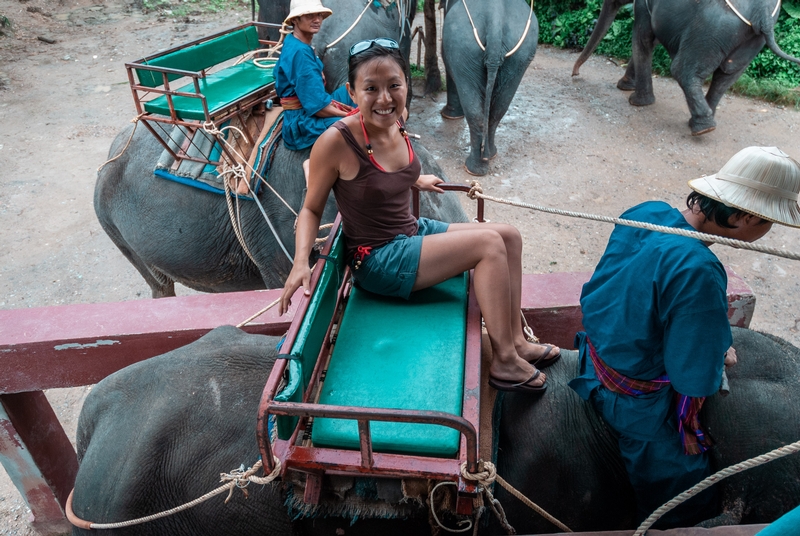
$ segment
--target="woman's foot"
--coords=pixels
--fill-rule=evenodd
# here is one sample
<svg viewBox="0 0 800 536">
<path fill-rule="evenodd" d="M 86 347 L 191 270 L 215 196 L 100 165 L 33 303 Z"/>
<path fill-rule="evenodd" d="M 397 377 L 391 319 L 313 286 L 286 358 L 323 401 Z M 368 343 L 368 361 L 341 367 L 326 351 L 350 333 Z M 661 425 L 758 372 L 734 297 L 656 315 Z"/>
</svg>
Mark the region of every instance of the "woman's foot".
<svg viewBox="0 0 800 536">
<path fill-rule="evenodd" d="M 516 347 L 518 353 L 522 358 L 530 363 L 537 368 L 542 369 L 550 366 L 559 360 L 561 355 L 561 349 L 556 346 L 548 344 L 533 343 L 526 340 L 524 343 Z"/>
<path fill-rule="evenodd" d="M 514 385 L 524 385 L 528 388 L 540 388 L 544 386 L 547 378 L 545 374 L 541 373 L 532 365 L 520 357 L 516 357 L 513 361 L 492 360 L 489 371 L 490 378 L 494 383 L 511 386 Z"/>
</svg>

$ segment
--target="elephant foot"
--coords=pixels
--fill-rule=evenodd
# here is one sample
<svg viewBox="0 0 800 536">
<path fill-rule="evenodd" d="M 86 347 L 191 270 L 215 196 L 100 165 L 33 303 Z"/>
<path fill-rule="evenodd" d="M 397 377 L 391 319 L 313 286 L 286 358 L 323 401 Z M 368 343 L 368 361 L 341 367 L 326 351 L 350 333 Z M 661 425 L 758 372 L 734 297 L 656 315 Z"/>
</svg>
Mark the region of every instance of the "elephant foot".
<svg viewBox="0 0 800 536">
<path fill-rule="evenodd" d="M 446 119 L 460 119 L 464 117 L 463 109 L 459 108 L 451 107 L 448 103 L 441 111 L 441 115 Z"/>
<path fill-rule="evenodd" d="M 624 91 L 630 91 L 635 90 L 635 80 L 630 78 L 625 74 L 617 83 L 617 88 Z"/>
<path fill-rule="evenodd" d="M 637 93 L 633 93 L 629 98 L 629 103 L 634 106 L 646 106 L 651 105 L 655 102 L 655 98 L 652 93 L 641 96 Z"/>
<path fill-rule="evenodd" d="M 488 161 L 480 158 L 475 158 L 471 155 L 472 156 L 468 157 L 465 163 L 465 169 L 470 175 L 477 176 L 484 176 L 488 174 L 489 168 Z"/>
<path fill-rule="evenodd" d="M 483 152 L 483 156 L 482 160 L 486 162 L 495 159 L 497 155 L 497 151 L 496 147 L 486 147 Z"/>
<path fill-rule="evenodd" d="M 702 117 L 696 118 L 692 117 L 689 121 L 689 126 L 693 136 L 698 136 L 714 131 L 717 125 L 713 116 L 709 116 L 707 117 Z"/>
</svg>

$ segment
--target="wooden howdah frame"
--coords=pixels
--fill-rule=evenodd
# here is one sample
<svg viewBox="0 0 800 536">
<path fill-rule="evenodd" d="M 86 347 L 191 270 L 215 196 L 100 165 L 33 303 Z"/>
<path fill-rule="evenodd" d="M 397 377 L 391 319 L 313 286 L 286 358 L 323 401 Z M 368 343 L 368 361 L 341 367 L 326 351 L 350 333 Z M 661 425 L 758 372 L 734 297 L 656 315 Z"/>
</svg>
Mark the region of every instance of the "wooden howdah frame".
<svg viewBox="0 0 800 536">
<path fill-rule="evenodd" d="M 219 110 L 213 111 L 209 110 L 207 97 L 202 93 L 201 81 L 207 77 L 213 64 L 198 70 L 189 70 L 148 64 L 152 61 L 211 41 L 251 27 L 260 28 L 281 28 L 281 25 L 261 22 L 251 22 L 206 36 L 125 64 L 128 78 L 138 118 L 175 160 L 175 168 L 184 160 L 188 160 L 218 166 L 220 161 L 212 161 L 187 155 L 187 150 L 191 145 L 194 134 L 206 124 L 212 123 L 217 126 L 237 115 L 241 120 L 243 112 L 270 99 L 276 104 L 274 82 L 242 95 Z M 204 116 L 202 120 L 181 118 L 177 112 L 173 100 L 176 96 L 199 100 Z M 171 127 L 179 125 L 187 128 L 187 139 L 176 152 L 169 144 L 169 130 L 160 126 L 161 133 L 157 132 L 156 125 L 165 124 Z M 148 101 L 163 95 L 166 99 L 169 115 L 160 115 L 146 110 L 145 105 Z M 160 87 L 143 84 L 136 71 L 152 72 L 155 80 L 160 76 L 162 82 Z M 190 79 L 193 86 L 194 92 L 178 90 L 185 85 L 185 78 Z M 275 41 L 258 39 L 258 43 L 264 48 L 276 45 Z M 221 144 L 223 150 L 232 161 L 236 161 L 225 144 Z M 248 133 L 244 131 L 247 140 L 251 145 L 255 142 Z M 179 85 L 179 89 L 172 88 Z"/>
<path fill-rule="evenodd" d="M 285 477 L 288 471 L 304 472 L 306 480 L 304 502 L 315 505 L 319 502 L 323 474 L 356 475 L 377 477 L 414 478 L 455 482 L 458 487 L 456 510 L 459 514 L 472 515 L 478 491 L 476 482 L 463 479 L 460 470 L 464 462 L 469 473 L 478 471 L 481 350 L 481 316 L 474 290 L 474 282 L 470 273 L 467 315 L 464 383 L 461 416 L 440 412 L 324 405 L 310 402 L 312 395 L 318 387 L 326 360 L 331 348 L 330 324 L 301 403 L 275 400 L 289 360 L 277 359 L 264 389 L 258 412 L 257 437 L 265 473 L 271 473 L 275 466 L 273 455 L 281 461 L 281 476 Z M 461 435 L 457 458 L 445 458 L 373 452 L 370 425 L 374 421 L 434 424 L 456 429 Z M 360 450 L 306 446 L 300 443 L 313 417 L 358 420 Z M 270 415 L 299 417 L 298 422 L 288 441 L 277 438 L 272 443 L 269 431 Z M 292 348 L 312 299 L 302 294 L 293 321 L 282 347 Z M 348 266 L 337 295 L 333 318 L 338 316 L 345 297 L 350 290 L 351 280 Z M 311 281 L 311 288 L 316 289 L 326 261 L 321 257 L 317 262 Z M 469 185 L 439 184 L 444 190 L 469 192 Z M 323 249 L 322 256 L 328 255 L 333 245 L 335 232 L 331 232 Z M 419 192 L 412 188 L 414 212 L 419 214 Z M 483 221 L 483 199 L 478 199 L 478 222 Z M 338 215 L 333 230 L 342 223 Z"/>
</svg>

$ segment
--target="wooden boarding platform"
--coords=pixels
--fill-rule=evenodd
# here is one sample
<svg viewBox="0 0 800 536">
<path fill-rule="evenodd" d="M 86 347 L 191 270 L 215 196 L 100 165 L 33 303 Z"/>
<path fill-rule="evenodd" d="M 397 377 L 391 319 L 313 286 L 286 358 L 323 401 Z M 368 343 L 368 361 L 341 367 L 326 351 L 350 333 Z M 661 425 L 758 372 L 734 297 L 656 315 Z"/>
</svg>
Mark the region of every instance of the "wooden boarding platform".
<svg viewBox="0 0 800 536">
<path fill-rule="evenodd" d="M 75 452 L 42 391 L 46 389 L 89 385 L 126 366 L 186 345 L 218 326 L 239 323 L 280 296 L 280 289 L 222 294 L 209 294 L 153 300 L 147 299 L 116 303 L 84 304 L 0 311 L 0 461 L 32 510 L 34 527 L 45 533 L 51 527 L 66 527 L 63 508 L 78 468 Z M 582 287 L 592 274 L 587 272 L 524 275 L 522 311 L 541 339 L 570 349 L 575 332 L 581 328 L 578 298 Z M 728 301 L 731 325 L 748 328 L 755 308 L 755 296 L 743 280 L 729 271 Z M 244 329 L 249 332 L 281 336 L 288 328 L 293 316 L 278 317 L 273 308 Z"/>
</svg>

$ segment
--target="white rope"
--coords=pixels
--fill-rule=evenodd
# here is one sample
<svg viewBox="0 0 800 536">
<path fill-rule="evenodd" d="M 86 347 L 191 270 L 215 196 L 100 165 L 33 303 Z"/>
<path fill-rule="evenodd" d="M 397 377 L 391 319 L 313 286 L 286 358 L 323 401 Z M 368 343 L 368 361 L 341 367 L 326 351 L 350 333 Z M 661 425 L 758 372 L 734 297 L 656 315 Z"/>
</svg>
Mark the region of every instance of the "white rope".
<svg viewBox="0 0 800 536">
<path fill-rule="evenodd" d="M 706 478 L 699 483 L 658 508 L 638 527 L 633 536 L 642 536 L 662 516 L 683 502 L 689 499 L 709 487 L 730 476 L 764 464 L 800 451 L 800 440 L 764 454 L 726 468 Z"/>
<path fill-rule="evenodd" d="M 564 210 L 546 207 L 494 197 L 483 194 L 481 186 L 477 181 L 473 181 L 471 191 L 467 194 L 471 199 L 480 198 L 512 206 L 534 210 L 547 213 L 609 223 L 660 232 L 665 234 L 669 234 L 698 239 L 705 242 L 717 243 L 739 249 L 755 251 L 794 260 L 800 260 L 800 253 L 785 251 L 772 247 L 759 245 L 739 240 L 732 239 L 710 234 L 659 225 L 638 221 Z"/>
<path fill-rule="evenodd" d="M 97 172 L 99 172 L 108 164 L 116 160 L 122 156 L 125 152 L 129 146 L 132 140 L 139 122 L 142 117 L 147 113 L 143 112 L 132 119 L 130 122 L 134 124 L 131 134 L 126 144 L 123 148 L 118 154 L 104 162 L 104 163 L 97 168 Z"/>
<path fill-rule="evenodd" d="M 330 48 L 334 46 L 339 43 L 342 39 L 352 31 L 359 22 L 371 4 L 372 0 L 367 0 L 366 4 L 360 15 L 356 19 L 346 31 L 338 38 L 326 46 L 326 49 Z"/>
<path fill-rule="evenodd" d="M 244 489 L 252 482 L 259 484 L 266 484 L 274 480 L 280 473 L 281 463 L 278 458 L 274 456 L 275 468 L 267 477 L 257 477 L 253 475 L 261 468 L 262 463 L 260 459 L 253 467 L 245 471 L 241 468 L 227 473 L 220 473 L 220 481 L 226 483 L 214 490 L 198 498 L 185 504 L 159 513 L 127 521 L 115 523 L 90 523 L 90 529 L 115 529 L 137 525 L 172 515 L 193 507 L 225 491 L 230 491 L 225 501 L 226 504 L 230 498 L 234 488 Z"/>
<path fill-rule="evenodd" d="M 472 521 L 468 519 L 457 522 L 459 526 L 466 524 L 468 525 L 464 528 L 456 529 L 452 529 L 442 524 L 437 515 L 436 512 L 434 496 L 436 491 L 440 486 L 447 485 L 458 487 L 457 483 L 450 481 L 442 481 L 435 486 L 431 492 L 430 497 L 430 505 L 431 513 L 438 526 L 446 531 L 453 533 L 461 533 L 469 531 L 473 525 Z"/>
<path fill-rule="evenodd" d="M 466 0 L 462 0 L 462 4 L 463 4 L 473 30 L 473 34 L 476 41 L 482 51 L 485 51 L 485 47 L 478 36 L 478 32 L 470 13 L 466 3 Z"/>
<path fill-rule="evenodd" d="M 528 33 L 531 24 L 533 12 L 533 5 L 534 1 L 530 0 L 530 10 L 525 29 L 521 37 L 515 46 L 510 51 L 506 53 L 504 57 L 508 58 L 515 53 L 519 49 Z M 464 7 L 472 27 L 474 37 L 481 50 L 485 52 L 485 47 L 479 38 L 478 31 L 471 16 L 471 14 L 466 3 L 466 0 L 461 0 Z"/>
<path fill-rule="evenodd" d="M 528 19 L 526 25 L 525 29 L 520 39 L 516 45 L 508 52 L 505 55 L 506 59 L 512 55 L 519 49 L 528 33 L 531 23 L 532 19 L 533 9 L 534 0 L 530 0 L 530 10 Z"/>
<path fill-rule="evenodd" d="M 724 0 L 728 6 L 743 22 L 749 26 L 752 26 L 752 23 L 743 16 L 733 5 L 730 0 Z M 771 14 L 771 17 L 774 17 L 778 10 L 781 4 L 781 0 L 778 0 L 774 9 Z"/>
</svg>

